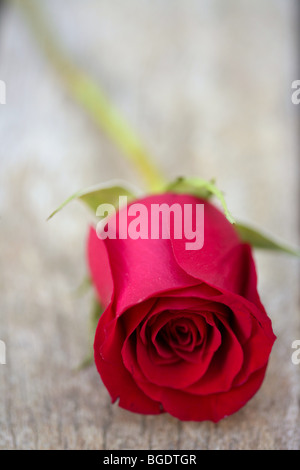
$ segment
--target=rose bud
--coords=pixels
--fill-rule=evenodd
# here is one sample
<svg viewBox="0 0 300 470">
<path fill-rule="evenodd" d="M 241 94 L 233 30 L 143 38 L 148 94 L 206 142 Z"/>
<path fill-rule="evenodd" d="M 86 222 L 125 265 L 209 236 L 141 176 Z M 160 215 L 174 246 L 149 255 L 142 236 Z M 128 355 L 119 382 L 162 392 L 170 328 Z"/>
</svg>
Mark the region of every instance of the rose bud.
<svg viewBox="0 0 300 470">
<path fill-rule="evenodd" d="M 128 216 L 128 222 L 134 220 L 130 214 L 131 204 L 117 212 L 115 219 L 115 237 L 99 237 L 93 227 L 90 231 L 87 244 L 88 262 L 92 279 L 100 301 L 105 310 L 99 320 L 95 335 L 94 356 L 97 369 L 113 401 L 118 400 L 119 406 L 133 412 L 151 414 L 166 412 L 179 419 L 197 421 L 210 420 L 215 422 L 241 409 L 259 389 L 264 379 L 269 357 L 275 338 L 270 320 L 258 296 L 256 271 L 250 244 L 242 242 L 233 224 L 228 221 L 221 211 L 208 201 L 189 195 L 167 194 L 149 196 L 136 201 L 147 209 L 148 237 L 131 238 L 119 235 L 120 214 Z M 187 249 L 187 243 L 191 241 L 183 231 L 181 238 L 174 236 L 174 230 L 169 230 L 170 237 L 150 238 L 151 210 L 154 204 L 182 207 L 182 215 L 186 204 L 195 209 L 197 205 L 204 204 L 204 245 L 198 249 Z"/>
</svg>

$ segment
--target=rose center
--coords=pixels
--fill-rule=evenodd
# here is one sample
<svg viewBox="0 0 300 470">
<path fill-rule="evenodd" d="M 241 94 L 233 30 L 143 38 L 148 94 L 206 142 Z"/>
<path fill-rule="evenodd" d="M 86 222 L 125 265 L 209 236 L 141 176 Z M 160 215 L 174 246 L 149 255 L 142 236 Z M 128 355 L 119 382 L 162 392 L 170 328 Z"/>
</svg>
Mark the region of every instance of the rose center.
<svg viewBox="0 0 300 470">
<path fill-rule="evenodd" d="M 200 344 L 202 339 L 199 331 L 193 322 L 189 319 L 184 319 L 180 320 L 172 320 L 165 325 L 158 333 L 157 337 L 157 341 L 161 344 L 168 345 L 173 351 L 180 350 L 187 350 L 192 351 L 196 346 Z"/>
</svg>

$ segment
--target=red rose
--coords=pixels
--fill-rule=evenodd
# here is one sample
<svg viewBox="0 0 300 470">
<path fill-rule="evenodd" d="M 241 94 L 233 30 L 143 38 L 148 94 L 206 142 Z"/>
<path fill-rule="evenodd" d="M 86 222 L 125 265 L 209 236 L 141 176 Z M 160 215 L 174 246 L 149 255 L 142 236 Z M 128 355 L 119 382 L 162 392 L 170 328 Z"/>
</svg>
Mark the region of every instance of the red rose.
<svg viewBox="0 0 300 470">
<path fill-rule="evenodd" d="M 197 421 L 210 420 L 215 422 L 237 411 L 257 392 L 263 381 L 269 357 L 275 338 L 270 321 L 257 293 L 257 276 L 250 246 L 241 242 L 234 228 L 220 211 L 209 202 L 187 195 L 164 194 L 147 197 L 136 202 L 142 203 L 151 213 L 151 204 L 193 204 L 204 204 L 204 247 L 198 250 L 186 250 L 186 238 L 177 239 L 173 236 L 168 239 L 100 239 L 93 228 L 90 232 L 88 242 L 88 258 L 92 279 L 105 310 L 100 318 L 95 335 L 94 352 L 97 369 L 114 402 L 119 398 L 119 406 L 134 412 L 152 414 L 167 412 L 180 419 Z"/>
</svg>

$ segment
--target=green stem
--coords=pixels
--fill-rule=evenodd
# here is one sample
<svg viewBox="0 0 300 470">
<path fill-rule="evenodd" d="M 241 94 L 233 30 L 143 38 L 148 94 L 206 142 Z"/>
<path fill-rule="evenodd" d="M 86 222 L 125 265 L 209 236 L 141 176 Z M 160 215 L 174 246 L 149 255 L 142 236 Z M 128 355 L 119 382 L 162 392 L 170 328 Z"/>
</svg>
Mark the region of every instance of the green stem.
<svg viewBox="0 0 300 470">
<path fill-rule="evenodd" d="M 66 87 L 75 100 L 82 106 L 93 120 L 108 136 L 111 139 L 134 166 L 142 177 L 148 189 L 153 192 L 160 191 L 166 184 L 166 180 L 154 164 L 151 158 L 138 137 L 118 111 L 112 104 L 100 86 L 78 68 L 64 55 L 59 46 L 55 41 L 48 27 L 44 17 L 35 0 L 11 0 L 18 4 L 23 10 L 27 17 L 34 33 L 38 41 L 43 48 L 46 55 L 59 74 Z"/>
</svg>

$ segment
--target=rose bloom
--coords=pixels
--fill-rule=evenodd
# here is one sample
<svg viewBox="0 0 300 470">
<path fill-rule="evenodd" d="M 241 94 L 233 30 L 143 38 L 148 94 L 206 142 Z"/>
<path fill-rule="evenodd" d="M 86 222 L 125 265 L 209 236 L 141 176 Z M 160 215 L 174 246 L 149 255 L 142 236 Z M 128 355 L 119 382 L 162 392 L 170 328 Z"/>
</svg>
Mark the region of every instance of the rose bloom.
<svg viewBox="0 0 300 470">
<path fill-rule="evenodd" d="M 148 209 L 150 225 L 151 204 L 179 204 L 183 209 L 185 204 L 204 204 L 204 247 L 198 250 L 186 250 L 186 238 L 178 239 L 171 235 L 166 239 L 119 239 L 118 234 L 118 212 L 116 216 L 117 238 L 100 239 L 94 228 L 90 230 L 87 249 L 91 277 L 101 303 L 105 308 L 97 326 L 94 344 L 94 355 L 97 369 L 114 403 L 118 399 L 119 406 L 133 412 L 148 414 L 168 413 L 182 420 L 202 421 L 209 420 L 216 422 L 242 408 L 260 387 L 264 378 L 270 353 L 275 339 L 270 320 L 260 300 L 257 290 L 257 276 L 250 245 L 241 242 L 234 227 L 219 210 L 209 202 L 190 195 L 168 194 L 147 196 L 135 202 L 143 204 Z"/>
</svg>

